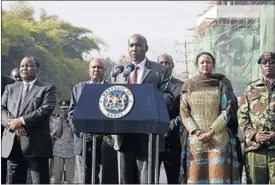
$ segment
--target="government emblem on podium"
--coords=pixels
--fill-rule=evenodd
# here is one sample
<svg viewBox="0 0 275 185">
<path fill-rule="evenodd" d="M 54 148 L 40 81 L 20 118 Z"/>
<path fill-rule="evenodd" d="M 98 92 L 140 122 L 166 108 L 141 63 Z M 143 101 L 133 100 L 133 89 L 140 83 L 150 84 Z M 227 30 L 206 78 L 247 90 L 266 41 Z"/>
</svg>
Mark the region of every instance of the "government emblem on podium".
<svg viewBox="0 0 275 185">
<path fill-rule="evenodd" d="M 121 118 L 125 116 L 132 110 L 134 103 L 134 97 L 131 91 L 126 87 L 120 85 L 116 85 L 110 87 L 103 92 L 100 97 L 99 102 L 99 107 L 101 111 L 106 117 L 113 118 Z"/>
</svg>

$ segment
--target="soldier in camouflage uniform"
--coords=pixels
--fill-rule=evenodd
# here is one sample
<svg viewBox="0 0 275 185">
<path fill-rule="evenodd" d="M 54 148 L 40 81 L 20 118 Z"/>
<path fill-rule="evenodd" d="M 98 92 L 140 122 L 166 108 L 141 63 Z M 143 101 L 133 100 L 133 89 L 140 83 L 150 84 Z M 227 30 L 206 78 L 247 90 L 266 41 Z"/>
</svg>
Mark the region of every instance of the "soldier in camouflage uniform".
<svg viewBox="0 0 275 185">
<path fill-rule="evenodd" d="M 264 184 L 269 184 L 267 183 L 275 184 L 275 53 L 267 52 L 259 57 L 258 63 L 260 66 L 263 78 L 255 81 L 249 84 L 248 85 L 245 91 L 245 98 L 238 112 L 238 117 L 240 126 L 244 134 L 245 146 L 245 153 L 247 172 L 247 183 Z"/>
</svg>

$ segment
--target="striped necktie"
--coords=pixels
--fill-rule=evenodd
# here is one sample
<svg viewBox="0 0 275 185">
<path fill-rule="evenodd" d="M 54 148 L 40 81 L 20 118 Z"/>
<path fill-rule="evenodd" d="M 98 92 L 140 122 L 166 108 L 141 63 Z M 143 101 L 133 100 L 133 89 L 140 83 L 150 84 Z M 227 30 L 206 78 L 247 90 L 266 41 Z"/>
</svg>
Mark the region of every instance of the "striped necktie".
<svg viewBox="0 0 275 185">
<path fill-rule="evenodd" d="M 24 83 L 23 91 L 22 92 L 19 105 L 18 112 L 18 117 L 22 112 L 23 105 L 29 92 L 29 83 L 25 83 L 27 84 Z"/>
</svg>

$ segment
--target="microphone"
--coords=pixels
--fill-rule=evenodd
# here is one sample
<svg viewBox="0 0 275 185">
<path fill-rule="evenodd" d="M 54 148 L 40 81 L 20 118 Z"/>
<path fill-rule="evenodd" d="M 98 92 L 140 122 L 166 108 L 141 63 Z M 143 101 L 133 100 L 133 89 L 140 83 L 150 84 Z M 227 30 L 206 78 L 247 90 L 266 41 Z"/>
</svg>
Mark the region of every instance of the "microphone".
<svg viewBox="0 0 275 185">
<path fill-rule="evenodd" d="M 126 77 L 134 70 L 135 66 L 134 64 L 129 64 L 126 68 L 126 69 L 123 74 L 123 77 Z"/>
<path fill-rule="evenodd" d="M 112 75 L 112 77 L 116 77 L 116 76 L 124 71 L 124 66 L 123 65 L 119 65 L 119 67 L 118 65 Z"/>
</svg>

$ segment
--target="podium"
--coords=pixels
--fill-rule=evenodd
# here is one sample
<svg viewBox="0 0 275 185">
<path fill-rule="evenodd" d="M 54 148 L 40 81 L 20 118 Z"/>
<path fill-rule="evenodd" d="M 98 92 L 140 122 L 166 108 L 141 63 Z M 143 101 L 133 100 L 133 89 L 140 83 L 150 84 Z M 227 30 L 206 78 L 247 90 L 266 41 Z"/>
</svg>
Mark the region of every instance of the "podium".
<svg viewBox="0 0 275 185">
<path fill-rule="evenodd" d="M 148 183 L 151 184 L 152 168 L 152 140 L 154 133 L 156 136 L 156 145 L 155 182 L 158 183 L 158 164 L 159 134 L 165 134 L 168 129 L 170 119 L 168 113 L 166 104 L 163 96 L 154 84 L 86 84 L 83 88 L 82 93 L 76 107 L 73 117 L 73 122 L 74 126 L 78 132 L 87 133 L 93 133 L 93 150 L 92 183 L 94 183 L 95 175 L 95 159 L 96 149 L 95 134 L 127 134 L 131 133 L 136 134 L 149 134 L 148 155 Z M 83 137 L 83 157 L 84 156 L 86 148 L 85 137 Z M 82 175 L 85 175 L 85 164 L 84 167 Z"/>
</svg>

